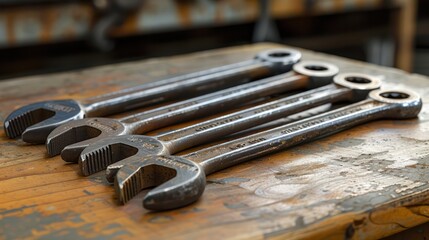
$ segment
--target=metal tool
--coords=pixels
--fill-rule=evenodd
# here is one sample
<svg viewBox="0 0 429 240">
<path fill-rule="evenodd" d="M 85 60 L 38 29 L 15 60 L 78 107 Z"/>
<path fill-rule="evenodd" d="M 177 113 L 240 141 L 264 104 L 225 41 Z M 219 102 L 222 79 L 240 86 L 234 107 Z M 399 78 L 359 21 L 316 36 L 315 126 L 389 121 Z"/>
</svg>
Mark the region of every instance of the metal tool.
<svg viewBox="0 0 429 240">
<path fill-rule="evenodd" d="M 196 96 L 237 85 L 257 79 L 289 71 L 292 65 L 299 61 L 301 57 L 300 51 L 286 49 L 276 49 L 260 52 L 254 59 L 175 77 L 145 84 L 92 98 L 80 100 L 54 100 L 35 103 L 17 109 L 8 116 L 3 124 L 7 136 L 14 139 L 22 134 L 22 139 L 26 142 L 39 144 L 44 143 L 49 133 L 55 128 L 68 121 L 88 117 L 105 116 L 157 103 Z"/>
<path fill-rule="evenodd" d="M 141 136 L 127 135 L 103 139 L 85 148 L 80 157 L 79 163 L 82 174 L 86 176 L 105 169 L 111 163 L 119 162 L 108 167 L 106 174 L 108 180 L 112 182 L 116 172 L 127 161 L 132 161 L 132 159 L 141 159 L 148 155 L 169 155 L 194 146 L 219 139 L 223 136 L 234 133 L 296 113 L 328 103 L 333 103 L 343 101 L 356 102 L 365 99 L 370 91 L 379 88 L 381 84 L 380 80 L 376 78 L 365 74 L 355 73 L 343 73 L 334 77 L 334 83 L 305 92 L 263 104 L 247 109 L 203 122 L 178 130 L 157 136 Z"/>
<path fill-rule="evenodd" d="M 152 210 L 166 210 L 181 207 L 196 201 L 202 194 L 205 188 L 206 175 L 220 170 L 273 152 L 347 129 L 360 124 L 379 119 L 406 119 L 416 117 L 422 108 L 422 102 L 420 96 L 409 90 L 375 90 L 369 93 L 369 98 L 354 104 L 283 126 L 197 151 L 181 156 L 166 155 L 162 156 L 150 156 L 129 162 L 118 171 L 114 182 L 116 191 L 121 202 L 127 202 L 141 190 L 150 187 L 156 187 L 147 193 L 143 201 L 143 207 Z"/>
<path fill-rule="evenodd" d="M 302 62 L 294 65 L 294 72 L 274 76 L 266 79 L 256 81 L 184 101 L 162 107 L 120 119 L 100 118 L 89 118 L 76 121 L 72 121 L 57 128 L 48 136 L 47 143 L 47 148 L 49 155 L 59 154 L 62 149 L 61 155 L 64 160 L 68 162 L 78 162 L 79 156 L 84 148 L 100 139 L 129 134 L 140 134 L 163 127 L 193 119 L 199 117 L 212 115 L 219 112 L 231 109 L 250 101 L 260 98 L 292 90 L 318 87 L 330 83 L 338 71 L 337 67 L 330 64 L 319 62 Z M 317 70 L 310 70 L 313 68 Z"/>
</svg>

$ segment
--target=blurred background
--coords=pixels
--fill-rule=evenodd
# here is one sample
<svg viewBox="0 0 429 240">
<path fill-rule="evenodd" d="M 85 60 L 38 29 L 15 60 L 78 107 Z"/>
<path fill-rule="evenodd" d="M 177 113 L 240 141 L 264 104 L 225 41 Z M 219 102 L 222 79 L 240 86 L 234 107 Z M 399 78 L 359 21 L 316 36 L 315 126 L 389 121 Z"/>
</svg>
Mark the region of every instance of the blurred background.
<svg viewBox="0 0 429 240">
<path fill-rule="evenodd" d="M 429 1 L 425 0 L 0 0 L 0 79 L 83 68 L 93 66 L 126 61 L 186 53 L 202 50 L 266 41 L 275 42 L 333 54 L 386 66 L 396 67 L 407 71 L 429 75 Z"/>
</svg>

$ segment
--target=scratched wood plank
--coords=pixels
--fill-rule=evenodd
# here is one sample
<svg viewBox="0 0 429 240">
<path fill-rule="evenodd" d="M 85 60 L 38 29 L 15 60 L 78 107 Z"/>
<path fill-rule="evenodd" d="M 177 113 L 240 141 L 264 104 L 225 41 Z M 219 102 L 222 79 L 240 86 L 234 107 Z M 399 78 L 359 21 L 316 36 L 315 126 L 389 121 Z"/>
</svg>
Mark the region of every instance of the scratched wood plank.
<svg viewBox="0 0 429 240">
<path fill-rule="evenodd" d="M 201 200 L 190 206 L 172 211 L 154 213 L 144 210 L 141 206 L 144 191 L 125 206 L 118 205 L 112 188 L 104 179 L 104 172 L 86 178 L 79 176 L 77 165 L 65 164 L 59 157 L 47 158 L 44 146 L 28 145 L 19 140 L 9 140 L 0 132 L 0 239 L 32 238 L 46 239 L 61 238 L 67 239 L 92 238 L 114 239 L 127 237 L 140 238 L 159 238 L 220 239 L 225 237 L 258 239 L 262 238 L 311 239 L 315 237 L 330 239 L 342 238 L 351 239 L 363 239 L 384 237 L 428 221 L 429 143 L 429 78 L 417 75 L 409 75 L 397 70 L 379 67 L 328 55 L 303 50 L 304 59 L 318 59 L 338 64 L 343 71 L 356 71 L 385 76 L 385 80 L 389 86 L 407 86 L 419 92 L 423 97 L 425 106 L 418 119 L 399 121 L 381 121 L 363 125 L 333 136 L 274 154 L 219 172 L 208 177 L 207 188 Z M 261 50 L 277 46 L 272 44 L 257 44 L 181 56 L 113 65 L 66 73 L 30 77 L 0 82 L 0 122 L 14 109 L 31 102 L 49 99 L 72 98 L 78 99 L 131 86 L 169 76 L 198 70 L 242 60 Z"/>
</svg>

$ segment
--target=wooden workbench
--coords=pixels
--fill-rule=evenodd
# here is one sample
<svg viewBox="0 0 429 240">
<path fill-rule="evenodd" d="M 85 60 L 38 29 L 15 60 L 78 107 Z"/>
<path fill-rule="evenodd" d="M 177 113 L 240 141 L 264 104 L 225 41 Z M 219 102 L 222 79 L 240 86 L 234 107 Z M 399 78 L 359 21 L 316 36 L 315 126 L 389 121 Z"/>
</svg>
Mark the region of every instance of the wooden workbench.
<svg viewBox="0 0 429 240">
<path fill-rule="evenodd" d="M 171 211 L 154 213 L 144 210 L 141 203 L 143 192 L 123 207 L 115 200 L 113 188 L 104 180 L 104 172 L 87 178 L 79 176 L 77 165 L 67 164 L 59 157 L 47 158 L 44 146 L 29 145 L 19 140 L 9 140 L 1 130 L 0 135 L 0 239 L 34 238 L 47 239 L 77 239 L 81 238 L 114 239 L 123 237 L 152 238 L 222 239 L 226 237 L 241 238 L 331 238 L 364 239 L 387 236 L 425 222 L 429 220 L 429 121 L 429 79 L 422 76 L 412 75 L 396 70 L 302 50 L 304 59 L 319 59 L 340 65 L 342 71 L 356 71 L 385 76 L 386 85 L 407 86 L 423 95 L 424 107 L 418 119 L 397 121 L 381 121 L 368 124 L 310 143 L 240 165 L 209 176 L 206 190 L 200 201 L 187 207 Z M 139 83 L 237 61 L 246 58 L 263 49 L 278 46 L 271 44 L 259 44 L 181 56 L 120 64 L 67 73 L 31 77 L 0 82 L 0 119 L 1 123 L 14 108 L 33 102 L 50 99 L 73 98 L 78 99 L 135 85 Z"/>
</svg>

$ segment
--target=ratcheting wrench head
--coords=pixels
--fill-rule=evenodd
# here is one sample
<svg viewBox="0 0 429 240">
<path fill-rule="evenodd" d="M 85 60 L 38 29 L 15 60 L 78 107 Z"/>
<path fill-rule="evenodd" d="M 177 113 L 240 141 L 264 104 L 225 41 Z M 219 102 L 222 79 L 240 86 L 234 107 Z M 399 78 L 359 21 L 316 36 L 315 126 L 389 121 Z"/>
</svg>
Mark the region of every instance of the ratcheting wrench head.
<svg viewBox="0 0 429 240">
<path fill-rule="evenodd" d="M 77 119 L 82 119 L 84 116 L 84 110 L 75 100 L 55 100 L 49 101 L 34 103 L 20 108 L 12 112 L 6 119 L 4 123 L 5 134 L 10 138 L 15 138 L 21 135 L 25 142 L 40 144 L 45 143 L 46 138 L 52 130 L 66 122 Z"/>
<path fill-rule="evenodd" d="M 177 208 L 195 202 L 202 194 L 205 188 L 206 180 L 205 174 L 202 168 L 197 164 L 189 160 L 176 156 L 147 156 L 144 161 L 134 161 L 130 163 L 117 174 L 115 184 L 115 189 L 122 203 L 126 203 L 142 189 L 154 187 L 144 198 L 143 203 L 144 208 L 151 210 L 165 210 Z"/>
<path fill-rule="evenodd" d="M 136 159 L 140 159 L 147 155 L 154 155 L 169 154 L 165 148 L 163 143 L 152 137 L 140 135 L 123 135 L 125 136 L 120 136 L 102 139 L 84 149 L 81 154 L 79 160 L 79 165 L 82 175 L 87 176 L 103 170 L 109 166 L 106 172 L 107 179 L 112 183 L 117 171 L 123 164 Z"/>
<path fill-rule="evenodd" d="M 125 133 L 126 129 L 123 123 L 115 119 L 103 118 L 87 118 L 68 122 L 53 130 L 47 138 L 46 143 L 47 151 L 50 156 L 54 156 L 61 153 L 64 160 L 70 162 L 75 162 L 82 150 L 90 144 L 104 138 L 108 138 L 114 136 L 122 135 Z"/>
</svg>

